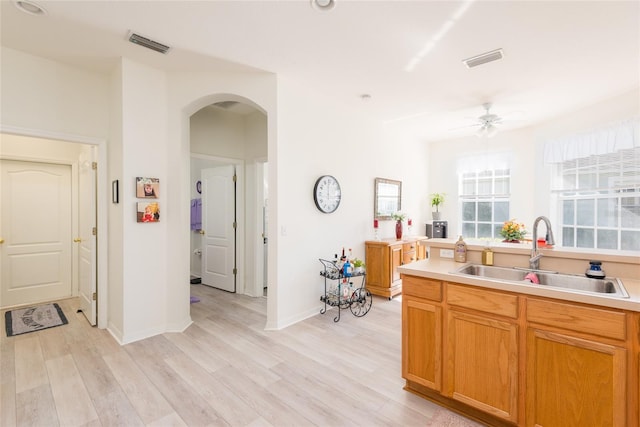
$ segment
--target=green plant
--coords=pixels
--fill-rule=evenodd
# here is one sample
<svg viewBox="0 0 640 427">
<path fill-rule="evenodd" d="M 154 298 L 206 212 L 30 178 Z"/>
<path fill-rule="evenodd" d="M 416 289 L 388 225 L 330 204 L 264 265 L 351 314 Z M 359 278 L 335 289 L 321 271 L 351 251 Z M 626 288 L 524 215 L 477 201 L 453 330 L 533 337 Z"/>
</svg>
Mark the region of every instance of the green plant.
<svg viewBox="0 0 640 427">
<path fill-rule="evenodd" d="M 505 221 L 501 230 L 500 229 L 500 234 L 505 240 L 510 241 L 520 240 L 524 238 L 527 232 L 526 233 L 525 225 L 521 223 L 517 223 L 515 219 L 508 220 L 510 221 Z"/>
<path fill-rule="evenodd" d="M 353 261 L 353 264 L 354 268 L 363 267 L 365 266 L 364 262 L 361 260 L 357 258 L 356 257 Z"/>
<path fill-rule="evenodd" d="M 404 221 L 406 217 L 406 214 L 402 212 L 396 212 L 391 214 L 391 218 L 396 221 Z"/>
<path fill-rule="evenodd" d="M 445 198 L 446 194 L 444 193 L 433 193 L 430 195 L 431 199 L 431 206 L 435 206 L 436 208 L 436 212 L 439 212 L 439 205 L 443 204 L 445 202 Z"/>
</svg>

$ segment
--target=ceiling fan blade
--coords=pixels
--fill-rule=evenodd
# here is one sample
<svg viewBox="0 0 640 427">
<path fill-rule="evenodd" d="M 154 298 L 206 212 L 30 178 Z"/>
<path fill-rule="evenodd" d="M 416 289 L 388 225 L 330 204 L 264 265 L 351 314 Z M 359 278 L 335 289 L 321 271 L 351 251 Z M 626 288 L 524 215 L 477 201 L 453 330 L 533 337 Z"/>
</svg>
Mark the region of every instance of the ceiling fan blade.
<svg viewBox="0 0 640 427">
<path fill-rule="evenodd" d="M 465 129 L 482 126 L 482 124 L 480 123 L 477 123 L 473 124 L 467 125 L 451 128 L 447 129 L 450 131 Z"/>
</svg>

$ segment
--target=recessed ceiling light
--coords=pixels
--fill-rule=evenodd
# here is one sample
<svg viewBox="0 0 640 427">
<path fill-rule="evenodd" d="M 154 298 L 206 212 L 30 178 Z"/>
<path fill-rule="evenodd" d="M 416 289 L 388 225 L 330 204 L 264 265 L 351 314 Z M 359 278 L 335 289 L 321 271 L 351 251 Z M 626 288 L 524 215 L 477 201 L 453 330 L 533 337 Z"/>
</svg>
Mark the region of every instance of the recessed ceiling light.
<svg viewBox="0 0 640 427">
<path fill-rule="evenodd" d="M 48 12 L 44 8 L 33 2 L 28 0 L 18 0 L 14 1 L 14 5 L 20 10 L 25 13 L 33 15 L 44 15 Z"/>
<path fill-rule="evenodd" d="M 335 0 L 311 0 L 311 6 L 317 10 L 326 11 L 332 10 L 335 6 Z"/>
</svg>

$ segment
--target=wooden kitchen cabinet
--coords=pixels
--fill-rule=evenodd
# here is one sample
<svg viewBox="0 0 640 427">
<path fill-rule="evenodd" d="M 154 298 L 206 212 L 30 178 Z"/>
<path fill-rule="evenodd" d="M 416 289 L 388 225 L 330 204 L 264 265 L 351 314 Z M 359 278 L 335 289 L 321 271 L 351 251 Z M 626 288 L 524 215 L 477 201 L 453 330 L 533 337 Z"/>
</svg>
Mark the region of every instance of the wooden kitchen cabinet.
<svg viewBox="0 0 640 427">
<path fill-rule="evenodd" d="M 624 312 L 535 299 L 530 299 L 527 305 L 527 317 L 530 322 L 527 331 L 527 363 L 526 426 L 564 427 L 592 425 L 603 426 L 627 426 L 627 406 L 630 402 L 627 393 L 627 381 L 626 316 Z"/>
<path fill-rule="evenodd" d="M 452 284 L 448 284 L 447 290 L 451 304 L 447 314 L 447 358 L 446 363 L 444 393 L 453 399 L 507 421 L 516 422 L 518 418 L 518 326 L 515 320 L 517 316 L 517 296 L 483 290 L 479 290 Z M 500 314 L 508 314 L 508 317 L 497 316 L 496 311 Z M 474 311 L 460 311 L 460 308 L 469 309 Z M 501 310 L 493 310 L 494 306 Z"/>
<path fill-rule="evenodd" d="M 386 297 L 390 299 L 394 296 L 402 293 L 402 281 L 397 267 L 426 257 L 426 237 L 410 237 L 402 240 L 390 239 L 384 239 L 380 241 L 365 241 L 365 260 L 367 276 L 367 289 L 373 294 Z"/>
<path fill-rule="evenodd" d="M 436 391 L 441 391 L 442 369 L 441 351 L 442 345 L 442 331 L 441 282 L 433 280 L 426 281 L 418 281 L 410 277 L 404 282 L 402 320 L 402 373 L 403 377 Z"/>
<path fill-rule="evenodd" d="M 414 276 L 403 275 L 402 372 L 408 390 L 493 426 L 630 426 L 639 424 L 640 376 L 640 313 L 618 309 L 570 302 Z"/>
</svg>

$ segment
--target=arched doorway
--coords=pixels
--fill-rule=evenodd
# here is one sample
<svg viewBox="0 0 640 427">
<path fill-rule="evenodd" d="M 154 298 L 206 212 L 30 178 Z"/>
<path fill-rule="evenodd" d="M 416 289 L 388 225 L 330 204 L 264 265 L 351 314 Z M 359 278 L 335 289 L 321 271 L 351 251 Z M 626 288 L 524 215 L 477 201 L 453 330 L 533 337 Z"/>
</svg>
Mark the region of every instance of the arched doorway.
<svg viewBox="0 0 640 427">
<path fill-rule="evenodd" d="M 267 157 L 267 115 L 250 101 L 221 95 L 210 104 L 193 113 L 189 118 L 190 154 L 190 196 L 191 200 L 190 231 L 190 272 L 193 283 L 202 283 L 211 286 L 256 297 L 266 295 L 267 281 L 267 228 L 268 219 L 267 202 L 268 198 Z M 223 198 L 214 197 L 203 176 L 219 169 L 229 169 L 233 169 L 237 177 L 234 181 L 235 191 L 234 203 L 227 214 L 220 212 Z M 225 218 L 232 218 L 236 228 L 230 230 L 225 226 L 211 225 L 212 219 L 205 213 L 215 211 Z M 233 269 L 233 288 L 215 283 L 216 278 L 228 284 L 228 272 Z M 213 229 L 221 231 L 217 235 L 225 235 L 224 239 L 210 239 Z M 224 240 L 226 246 L 214 246 Z M 228 256 L 234 257 L 230 266 Z M 233 232 L 233 240 L 227 237 Z M 206 220 L 210 222 L 209 226 L 205 227 Z M 206 209 L 214 205 L 217 209 Z M 228 182 L 222 179 L 215 182 Z M 217 200 L 206 200 L 213 197 Z"/>
</svg>

